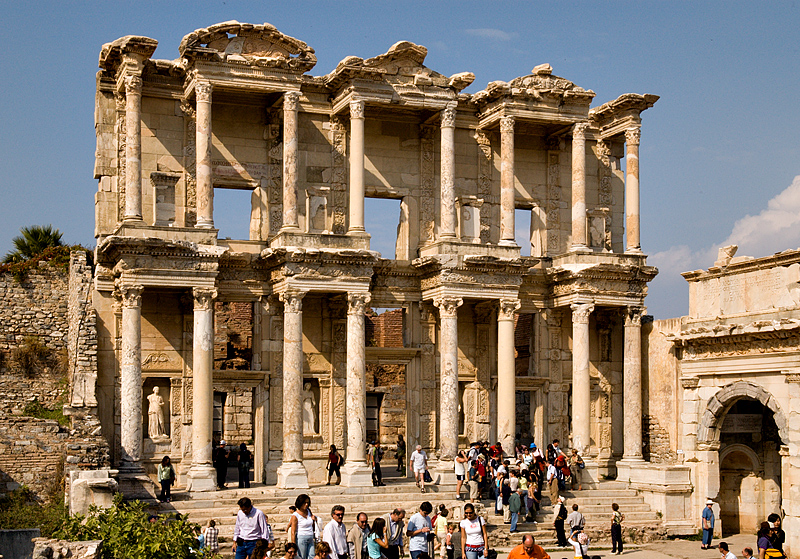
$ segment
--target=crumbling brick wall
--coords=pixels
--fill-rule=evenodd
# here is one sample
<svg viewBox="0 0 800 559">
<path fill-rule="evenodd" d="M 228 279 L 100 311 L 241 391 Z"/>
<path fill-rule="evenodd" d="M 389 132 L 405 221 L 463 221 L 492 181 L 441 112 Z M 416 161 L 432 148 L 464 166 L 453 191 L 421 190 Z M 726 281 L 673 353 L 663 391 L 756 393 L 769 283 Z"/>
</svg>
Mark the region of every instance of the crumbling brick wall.
<svg viewBox="0 0 800 559">
<path fill-rule="evenodd" d="M 59 425 L 56 421 L 29 417 L 7 417 L 0 420 L 0 495 L 12 491 L 22 485 L 26 485 L 38 495 L 45 496 L 51 493 L 62 477 L 66 442 L 69 435 L 67 429 Z"/>
<path fill-rule="evenodd" d="M 403 309 L 394 309 L 383 313 L 379 315 L 366 315 L 365 319 L 366 337 L 367 345 L 373 347 L 403 347 Z"/>
<path fill-rule="evenodd" d="M 224 370 L 250 370 L 252 361 L 253 339 L 253 304 L 249 302 L 215 302 L 215 332 L 214 353 L 215 369 Z"/>
<path fill-rule="evenodd" d="M 649 415 L 643 415 L 643 453 L 644 459 L 654 463 L 663 463 L 668 464 L 677 462 L 677 453 L 671 449 L 669 432 L 660 425 L 658 420 L 655 416 Z"/>
</svg>

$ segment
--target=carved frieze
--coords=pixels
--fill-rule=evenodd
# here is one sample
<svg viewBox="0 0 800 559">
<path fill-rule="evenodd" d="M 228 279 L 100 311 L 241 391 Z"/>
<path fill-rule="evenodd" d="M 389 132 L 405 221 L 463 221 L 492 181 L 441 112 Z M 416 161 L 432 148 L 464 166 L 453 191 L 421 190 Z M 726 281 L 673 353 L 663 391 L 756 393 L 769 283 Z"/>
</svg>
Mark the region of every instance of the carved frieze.
<svg viewBox="0 0 800 559">
<path fill-rule="evenodd" d="M 476 131 L 476 137 L 479 148 L 478 153 L 478 188 L 479 196 L 484 202 L 484 207 L 481 208 L 480 217 L 480 237 L 481 243 L 486 243 L 490 242 L 491 221 L 491 207 L 489 204 L 492 194 L 492 172 L 493 154 L 489 135 L 482 128 Z"/>
<path fill-rule="evenodd" d="M 784 352 L 796 352 L 800 346 L 800 336 L 797 332 L 789 333 L 780 332 L 760 335 L 756 334 L 686 341 L 683 350 L 683 359 L 690 360 L 721 358 L 736 356 L 742 356 Z"/>
<path fill-rule="evenodd" d="M 282 111 L 275 109 L 267 111 L 267 119 L 269 123 L 267 127 L 267 158 L 269 167 L 268 176 L 267 194 L 269 206 L 269 230 L 271 235 L 277 234 L 282 225 L 282 196 L 283 146 L 281 138 L 282 116 Z"/>
<path fill-rule="evenodd" d="M 420 153 L 421 161 L 420 165 L 421 183 L 421 200 L 434 201 L 435 168 L 434 137 L 435 130 L 433 126 L 422 126 L 420 130 Z M 421 219 L 420 230 L 420 240 L 423 245 L 434 240 L 434 203 L 422 203 L 420 209 L 420 215 Z"/>
<path fill-rule="evenodd" d="M 455 126 L 456 110 L 457 104 L 456 102 L 452 102 L 447 104 L 446 108 L 441 111 L 441 126 L 442 128 Z"/>
<path fill-rule="evenodd" d="M 346 233 L 347 199 L 346 154 L 346 131 L 344 121 L 339 116 L 331 116 L 330 138 L 332 155 L 331 187 L 333 200 L 333 233 L 338 235 Z"/>
</svg>

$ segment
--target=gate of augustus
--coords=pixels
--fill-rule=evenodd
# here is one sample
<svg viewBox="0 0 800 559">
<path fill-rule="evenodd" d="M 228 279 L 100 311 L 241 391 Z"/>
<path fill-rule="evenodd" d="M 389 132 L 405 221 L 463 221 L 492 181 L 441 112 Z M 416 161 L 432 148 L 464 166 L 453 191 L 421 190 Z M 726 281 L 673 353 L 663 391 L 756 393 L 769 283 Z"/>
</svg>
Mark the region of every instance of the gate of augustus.
<svg viewBox="0 0 800 559">
<path fill-rule="evenodd" d="M 641 322 L 647 285 L 658 271 L 647 265 L 639 240 L 639 150 L 642 112 L 658 101 L 655 95 L 627 94 L 590 109 L 595 93 L 556 75 L 547 63 L 509 82 L 493 81 L 477 93 L 463 93 L 475 78 L 468 71 L 447 77 L 425 66 L 426 48 L 401 41 L 374 58 L 347 57 L 326 75 L 311 74 L 317 60 L 312 47 L 269 26 L 229 22 L 190 32 L 182 40 L 177 58 L 154 59 L 157 40 L 129 35 L 102 47 L 96 97 L 96 266 L 93 297 L 99 340 L 96 390 L 100 420 L 123 478 L 142 487 L 162 456 L 169 453 L 191 491 L 214 490 L 211 448 L 221 440 L 254 448 L 257 481 L 297 489 L 322 480 L 329 444 L 345 450 L 344 485 L 371 484 L 365 453 L 368 435 L 391 445 L 403 433 L 410 448 L 419 443 L 438 461 L 437 476 L 450 476 L 457 447 L 480 437 L 512 447 L 516 439 L 561 440 L 586 456 L 588 482 L 642 464 Z M 365 198 L 398 199 L 401 209 L 394 254 L 372 252 L 364 218 Z M 221 238 L 215 226 L 215 195 L 223 189 L 243 192 L 250 200 L 248 239 Z M 514 236 L 519 215 L 531 220 L 523 251 Z"/>
</svg>

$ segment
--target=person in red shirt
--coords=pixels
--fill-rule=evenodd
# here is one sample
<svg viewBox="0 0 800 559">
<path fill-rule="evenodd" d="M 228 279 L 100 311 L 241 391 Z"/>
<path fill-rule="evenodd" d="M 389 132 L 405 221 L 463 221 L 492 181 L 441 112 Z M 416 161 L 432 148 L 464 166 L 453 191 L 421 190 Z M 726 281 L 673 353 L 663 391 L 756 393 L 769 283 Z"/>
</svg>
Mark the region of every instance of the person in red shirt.
<svg viewBox="0 0 800 559">
<path fill-rule="evenodd" d="M 508 555 L 508 559 L 551 559 L 548 553 L 544 551 L 542 547 L 536 545 L 533 535 L 527 534 L 522 537 L 522 544 L 514 548 Z"/>
</svg>

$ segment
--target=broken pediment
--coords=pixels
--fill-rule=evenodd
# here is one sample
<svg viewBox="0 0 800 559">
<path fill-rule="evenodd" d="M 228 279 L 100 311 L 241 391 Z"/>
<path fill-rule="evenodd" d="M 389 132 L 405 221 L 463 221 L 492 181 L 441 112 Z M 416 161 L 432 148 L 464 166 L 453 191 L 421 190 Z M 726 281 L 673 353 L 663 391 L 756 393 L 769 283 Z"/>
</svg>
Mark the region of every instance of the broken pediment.
<svg viewBox="0 0 800 559">
<path fill-rule="evenodd" d="M 326 83 L 336 88 L 350 79 L 355 78 L 383 79 L 394 84 L 411 84 L 419 86 L 431 86 L 455 89 L 458 93 L 474 81 L 474 75 L 468 72 L 456 74 L 449 78 L 424 66 L 424 61 L 427 55 L 427 48 L 408 41 L 400 41 L 391 46 L 386 53 L 371 58 L 365 59 L 354 56 L 348 56 L 337 65 L 336 69 L 325 77 Z"/>
<path fill-rule="evenodd" d="M 98 64 L 100 68 L 109 72 L 113 73 L 122 61 L 124 55 L 134 56 L 142 61 L 150 58 L 157 48 L 158 41 L 149 37 L 128 35 L 120 38 L 112 42 L 104 44 L 101 49 Z"/>
<path fill-rule="evenodd" d="M 240 23 L 236 21 L 229 21 L 194 31 L 183 38 L 179 50 L 183 58 L 208 57 L 224 62 L 240 62 L 283 67 L 305 72 L 313 68 L 317 60 L 313 49 L 304 42 L 284 34 L 268 23 L 257 25 Z"/>
<path fill-rule="evenodd" d="M 595 95 L 594 91 L 584 89 L 565 79 L 552 74 L 552 67 L 548 64 L 542 64 L 535 67 L 531 74 L 515 78 L 509 82 L 499 81 L 490 82 L 485 89 L 476 93 L 472 97 L 472 102 L 480 104 L 487 103 L 499 98 L 508 96 L 538 100 L 544 97 L 559 98 L 581 98 L 590 101 Z"/>
</svg>

